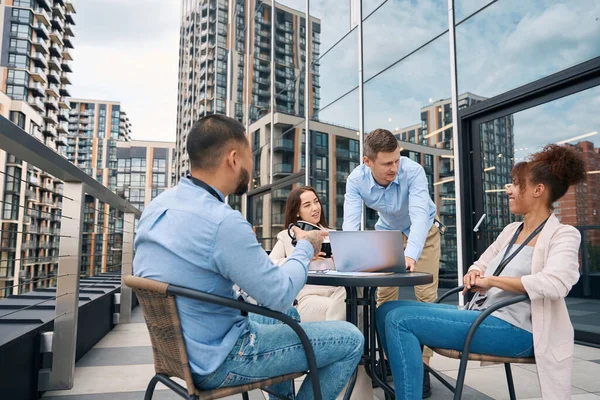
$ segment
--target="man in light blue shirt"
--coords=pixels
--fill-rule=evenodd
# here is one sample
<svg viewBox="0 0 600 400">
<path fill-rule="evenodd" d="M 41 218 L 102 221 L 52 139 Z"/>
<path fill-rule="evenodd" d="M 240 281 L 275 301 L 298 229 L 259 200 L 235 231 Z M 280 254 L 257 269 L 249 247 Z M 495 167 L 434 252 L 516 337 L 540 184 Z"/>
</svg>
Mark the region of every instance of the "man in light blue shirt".
<svg viewBox="0 0 600 400">
<path fill-rule="evenodd" d="M 225 116 L 213 115 L 201 119 L 192 127 L 186 142 L 191 164 L 191 175 L 182 179 L 176 187 L 158 196 L 143 212 L 135 239 L 134 271 L 135 275 L 235 299 L 234 284 L 238 286 L 263 306 L 279 311 L 287 310 L 306 281 L 308 266 L 312 258 L 320 249 L 325 233 L 321 231 L 305 232 L 295 228 L 298 246 L 282 267 L 273 264 L 258 242 L 251 226 L 238 211 L 233 210 L 224 201 L 225 196 L 247 192 L 252 167 L 252 152 L 241 123 Z M 197 386 L 204 389 L 238 385 L 288 373 L 306 371 L 308 366 L 299 338 L 288 326 L 270 321 L 259 323 L 236 310 L 185 298 L 177 298 L 178 311 L 193 378 Z M 364 339 L 357 328 L 347 322 L 315 322 L 302 325 L 313 345 L 319 370 L 310 373 L 319 373 L 323 398 L 332 399 L 339 394 L 359 362 Z M 299 392 L 297 399 L 312 398 L 310 379 L 306 379 Z"/>
<path fill-rule="evenodd" d="M 421 165 L 405 157 L 401 157 L 397 140 L 389 130 L 377 129 L 366 136 L 364 148 L 364 163 L 355 168 L 347 179 L 345 196 L 343 230 L 348 231 L 359 231 L 362 212 L 362 201 L 369 207 L 378 212 L 379 217 L 375 230 L 398 230 L 404 233 L 405 260 L 408 270 L 434 274 L 434 283 L 415 287 L 416 300 L 433 303 L 437 298 L 438 276 L 440 252 L 440 224 L 436 220 L 436 207 L 429 195 L 428 184 L 424 170 Z M 398 299 L 398 288 L 378 288 L 378 304 Z M 426 363 L 432 352 L 427 348 L 424 356 Z"/>
</svg>

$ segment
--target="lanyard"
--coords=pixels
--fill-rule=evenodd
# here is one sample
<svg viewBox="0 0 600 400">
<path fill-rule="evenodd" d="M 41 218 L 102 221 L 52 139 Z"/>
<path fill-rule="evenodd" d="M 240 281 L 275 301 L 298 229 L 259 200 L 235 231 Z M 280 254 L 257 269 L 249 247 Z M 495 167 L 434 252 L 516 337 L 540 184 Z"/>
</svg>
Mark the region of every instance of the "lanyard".
<svg viewBox="0 0 600 400">
<path fill-rule="evenodd" d="M 500 263 L 496 269 L 493 275 L 497 276 L 501 274 L 505 268 L 520 251 L 532 240 L 541 232 L 545 225 L 548 220 L 547 218 L 544 222 L 539 225 L 519 247 L 509 256 L 510 251 L 515 243 L 520 233 L 522 232 L 524 224 L 521 224 L 515 233 L 504 254 L 502 259 Z"/>
<path fill-rule="evenodd" d="M 188 174 L 187 177 L 197 186 L 201 187 L 207 191 L 219 201 L 224 202 L 214 188 L 204 182 L 203 181 Z"/>
</svg>

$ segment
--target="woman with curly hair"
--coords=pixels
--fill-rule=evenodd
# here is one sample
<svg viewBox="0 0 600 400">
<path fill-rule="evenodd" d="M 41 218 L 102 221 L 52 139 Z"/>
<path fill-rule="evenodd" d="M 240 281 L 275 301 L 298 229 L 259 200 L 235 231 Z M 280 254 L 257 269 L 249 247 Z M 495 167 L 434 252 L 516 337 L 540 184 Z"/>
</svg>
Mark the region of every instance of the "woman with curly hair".
<svg viewBox="0 0 600 400">
<path fill-rule="evenodd" d="M 476 294 L 463 310 L 451 305 L 400 301 L 384 303 L 377 311 L 377 326 L 393 372 L 397 399 L 421 399 L 423 370 L 421 346 L 461 350 L 469 328 L 482 311 L 493 304 L 526 293 L 530 300 L 505 307 L 494 312 L 480 324 L 471 346 L 472 352 L 507 357 L 530 357 L 534 355 L 543 398 L 570 399 L 571 379 L 574 344 L 574 333 L 564 299 L 579 278 L 578 255 L 581 235 L 574 227 L 562 224 L 553 214 L 553 203 L 565 195 L 570 186 L 582 182 L 586 176 L 585 164 L 577 152 L 568 146 L 547 145 L 543 150 L 530 156 L 529 161 L 516 164 L 512 171 L 513 185 L 507 190 L 510 212 L 523 216 L 523 222 L 516 222 L 507 226 L 495 241 L 469 269 L 464 278 L 465 290 Z"/>
</svg>

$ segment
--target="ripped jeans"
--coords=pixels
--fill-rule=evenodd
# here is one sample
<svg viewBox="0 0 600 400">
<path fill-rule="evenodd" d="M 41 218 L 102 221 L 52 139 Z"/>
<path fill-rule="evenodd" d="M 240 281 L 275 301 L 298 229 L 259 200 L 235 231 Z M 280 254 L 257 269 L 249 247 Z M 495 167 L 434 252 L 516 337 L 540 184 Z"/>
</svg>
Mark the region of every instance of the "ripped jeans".
<svg viewBox="0 0 600 400">
<path fill-rule="evenodd" d="M 240 337 L 223 363 L 216 371 L 206 377 L 195 380 L 196 385 L 203 389 L 209 389 L 246 384 L 281 375 L 306 371 L 308 367 L 306 356 L 299 338 L 290 327 L 270 318 L 250 314 L 249 331 Z M 325 321 L 321 322 L 300 323 L 311 343 L 315 354 L 323 399 L 334 399 L 342 390 L 357 366 L 363 351 L 364 338 L 361 332 L 352 324 L 342 321 Z M 296 397 L 296 400 L 313 399 L 313 392 L 310 377 L 306 377 Z M 290 396 L 292 387 L 291 382 L 284 382 L 269 388 L 285 396 Z M 296 310 L 292 308 L 285 313 L 299 320 Z"/>
</svg>

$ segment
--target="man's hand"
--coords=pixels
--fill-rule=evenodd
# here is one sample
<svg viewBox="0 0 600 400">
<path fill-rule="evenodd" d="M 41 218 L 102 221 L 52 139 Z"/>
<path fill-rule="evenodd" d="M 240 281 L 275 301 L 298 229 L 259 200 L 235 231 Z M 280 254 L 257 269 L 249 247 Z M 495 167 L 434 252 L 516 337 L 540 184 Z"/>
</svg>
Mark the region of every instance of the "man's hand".
<svg viewBox="0 0 600 400">
<path fill-rule="evenodd" d="M 295 237 L 297 241 L 304 240 L 309 241 L 312 245 L 314 249 L 314 256 L 317 256 L 320 252 L 323 240 L 328 236 L 328 232 L 321 230 L 305 231 L 301 229 L 294 225 L 292 228 Z"/>
<path fill-rule="evenodd" d="M 416 261 L 413 259 L 409 257 L 405 256 L 405 262 L 407 271 L 412 272 L 416 271 L 415 270 Z"/>
<path fill-rule="evenodd" d="M 324 252 L 320 252 L 312 258 L 312 261 L 320 260 L 324 260 L 326 259 L 325 257 L 326 253 Z"/>
<path fill-rule="evenodd" d="M 476 280 L 478 277 L 482 277 L 483 275 L 482 271 L 476 269 L 471 271 L 470 271 L 464 276 L 463 280 L 464 288 L 462 292 L 463 296 L 464 295 L 475 285 Z"/>
</svg>

